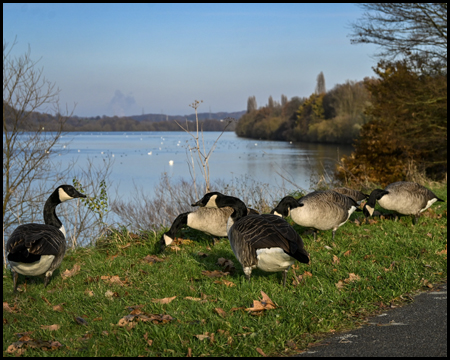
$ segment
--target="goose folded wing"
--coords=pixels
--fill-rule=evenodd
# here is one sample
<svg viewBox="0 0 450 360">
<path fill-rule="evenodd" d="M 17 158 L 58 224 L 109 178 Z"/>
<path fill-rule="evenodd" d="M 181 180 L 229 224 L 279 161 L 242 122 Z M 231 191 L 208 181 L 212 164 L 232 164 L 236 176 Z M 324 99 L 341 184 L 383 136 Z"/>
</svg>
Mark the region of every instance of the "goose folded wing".
<svg viewBox="0 0 450 360">
<path fill-rule="evenodd" d="M 62 232 L 54 226 L 42 224 L 26 224 L 16 229 L 11 236 L 9 244 L 9 251 L 13 253 L 23 247 L 27 248 L 29 253 L 37 255 L 58 255 L 61 246 L 65 244 L 65 238 Z"/>
<path fill-rule="evenodd" d="M 245 222 L 240 222 L 235 224 L 242 237 L 243 241 L 247 242 L 253 249 L 269 248 L 278 247 L 282 249 L 287 253 L 302 262 L 309 262 L 309 258 L 307 253 L 304 249 L 302 240 L 293 228 L 284 220 L 278 216 L 267 214 L 263 214 L 265 215 L 247 216 Z"/>
</svg>

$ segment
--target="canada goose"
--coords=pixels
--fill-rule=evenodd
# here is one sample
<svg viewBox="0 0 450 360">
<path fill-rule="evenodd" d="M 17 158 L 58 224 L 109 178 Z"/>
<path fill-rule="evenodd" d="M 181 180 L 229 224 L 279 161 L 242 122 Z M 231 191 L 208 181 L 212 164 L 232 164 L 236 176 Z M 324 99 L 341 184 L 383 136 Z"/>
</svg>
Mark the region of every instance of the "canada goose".
<svg viewBox="0 0 450 360">
<path fill-rule="evenodd" d="M 334 191 L 349 197 L 353 199 L 359 205 L 360 205 L 362 201 L 368 199 L 369 195 L 356 190 L 344 187 L 341 187 L 332 189 Z"/>
<path fill-rule="evenodd" d="M 267 214 L 258 215 L 254 214 L 247 214 L 247 210 L 244 203 L 238 198 L 224 195 L 218 192 L 213 192 L 207 194 L 193 205 L 210 208 L 218 208 L 231 207 L 233 211 L 227 222 L 227 232 L 231 247 L 236 257 L 242 266 L 247 279 L 250 280 L 252 269 L 257 268 L 269 272 L 273 272 L 284 271 L 283 286 L 285 286 L 287 273 L 289 269 L 294 263 L 295 260 L 305 263 L 309 263 L 309 256 L 304 247 L 302 239 L 290 225 L 284 220 L 278 216 Z"/>
<path fill-rule="evenodd" d="M 8 254 L 7 258 L 13 271 L 14 289 L 15 293 L 17 290 L 18 273 L 29 276 L 36 276 L 44 274 L 45 278 L 44 284 L 47 286 L 54 270 L 59 267 L 64 257 L 66 246 L 64 227 L 56 215 L 55 210 L 57 205 L 65 201 L 75 198 L 84 198 L 87 196 L 77 191 L 72 185 L 61 185 L 53 192 L 47 200 L 44 207 L 44 220 L 45 224 L 39 224 L 31 223 L 18 226 L 9 237 L 6 248 Z"/>
<path fill-rule="evenodd" d="M 333 230 L 332 235 L 332 239 L 334 240 L 336 230 L 345 223 L 356 209 L 358 204 L 351 198 L 331 190 L 325 191 L 315 191 L 297 200 L 291 196 L 287 196 L 281 200 L 277 207 L 272 210 L 271 213 L 279 216 L 286 217 L 290 215 L 293 221 L 299 225 L 306 227 L 310 227 L 314 229 L 314 239 L 316 239 L 316 230 Z"/>
<path fill-rule="evenodd" d="M 161 251 L 165 250 L 165 247 L 171 244 L 176 236 L 177 233 L 182 227 L 187 226 L 214 236 L 221 237 L 227 237 L 227 221 L 233 211 L 232 207 L 216 208 L 202 208 L 202 207 L 194 211 L 183 213 L 176 218 L 167 232 L 162 235 L 160 241 Z M 259 214 L 256 210 L 248 208 L 248 213 Z"/>
<path fill-rule="evenodd" d="M 430 207 L 434 202 L 439 201 L 444 202 L 444 200 L 440 199 L 430 190 L 414 182 L 409 182 L 402 181 L 388 184 L 384 190 L 378 189 L 373 190 L 370 195 L 367 204 L 363 207 L 363 212 L 366 217 L 373 215 L 376 202 L 377 200 L 381 207 L 387 210 L 391 210 L 404 215 L 414 215 L 413 222 L 415 224 L 420 216 L 420 214 Z"/>
</svg>

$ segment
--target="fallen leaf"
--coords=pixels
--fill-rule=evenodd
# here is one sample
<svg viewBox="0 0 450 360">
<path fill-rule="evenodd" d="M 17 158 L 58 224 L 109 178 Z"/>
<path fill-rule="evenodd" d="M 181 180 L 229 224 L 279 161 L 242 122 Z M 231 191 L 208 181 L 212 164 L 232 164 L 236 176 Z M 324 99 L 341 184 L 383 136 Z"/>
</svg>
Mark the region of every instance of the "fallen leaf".
<svg viewBox="0 0 450 360">
<path fill-rule="evenodd" d="M 169 247 L 171 250 L 176 252 L 181 250 L 181 248 L 175 245 L 170 245 Z"/>
<path fill-rule="evenodd" d="M 90 296 L 90 297 L 94 296 L 94 294 L 92 290 L 86 289 L 84 292 L 84 294 Z"/>
<path fill-rule="evenodd" d="M 176 297 L 177 296 L 172 296 L 174 297 L 170 297 L 161 299 L 152 299 L 153 304 L 154 303 L 167 304 L 173 301 Z"/>
<path fill-rule="evenodd" d="M 199 252 L 196 254 L 200 257 L 206 257 L 209 255 L 203 252 Z"/>
<path fill-rule="evenodd" d="M 216 270 L 212 271 L 204 270 L 202 271 L 202 275 L 203 275 L 207 276 L 211 278 L 218 277 L 226 276 L 230 273 L 228 272 L 224 272 Z"/>
<path fill-rule="evenodd" d="M 123 249 L 127 248 L 131 246 L 131 243 L 130 242 L 128 243 L 127 244 L 122 246 L 117 246 L 122 249 Z M 131 238 L 131 233 L 130 236 Z M 136 236 L 138 237 L 137 234 Z"/>
<path fill-rule="evenodd" d="M 332 250 L 332 247 L 331 247 L 327 245 L 325 245 L 324 248 L 328 250 Z"/>
<path fill-rule="evenodd" d="M 229 287 L 236 286 L 233 282 L 223 279 L 224 280 L 218 280 L 214 281 L 214 283 L 219 284 L 223 284 Z"/>
<path fill-rule="evenodd" d="M 109 290 L 108 289 L 105 293 L 105 297 L 110 298 L 108 299 L 112 299 L 114 295 L 114 292 L 113 292 Z"/>
<path fill-rule="evenodd" d="M 146 262 L 151 264 L 159 262 L 163 262 L 164 260 L 160 258 L 155 255 L 147 255 L 143 260 Z"/>
<path fill-rule="evenodd" d="M 186 297 L 185 298 L 185 299 L 195 301 L 202 301 L 202 300 L 201 298 L 197 298 L 188 296 Z"/>
<path fill-rule="evenodd" d="M 344 255 L 345 256 L 349 256 L 351 252 L 351 250 L 349 250 L 345 252 Z"/>
<path fill-rule="evenodd" d="M 77 264 L 75 264 L 71 270 L 66 269 L 61 275 L 63 279 L 65 279 L 73 276 L 77 274 L 80 270 L 81 269 L 79 265 Z"/>
<path fill-rule="evenodd" d="M 190 348 L 188 348 L 188 352 L 186 356 L 187 357 L 192 357 L 192 349 Z"/>
<path fill-rule="evenodd" d="M 343 281 L 341 280 L 339 280 L 338 283 L 335 284 L 335 286 L 339 289 L 341 289 L 345 287 L 345 285 Z"/>
<path fill-rule="evenodd" d="M 349 278 L 345 279 L 344 281 L 347 283 L 360 280 L 360 276 L 358 275 L 353 274 L 355 273 L 349 273 Z"/>
<path fill-rule="evenodd" d="M 261 291 L 262 297 L 261 302 L 266 308 L 267 309 L 275 309 L 276 307 L 275 303 L 271 300 L 265 292 Z"/>
<path fill-rule="evenodd" d="M 335 264 L 339 264 L 340 260 L 339 259 L 336 255 L 333 255 L 333 259 L 332 263 Z"/>
<path fill-rule="evenodd" d="M 3 311 L 5 311 L 11 313 L 15 312 L 16 305 L 16 303 L 12 309 L 7 302 L 3 302 Z"/>
<path fill-rule="evenodd" d="M 219 316 L 220 314 L 220 316 L 225 318 L 227 315 L 225 311 L 221 308 L 215 308 L 214 310 Z"/>
<path fill-rule="evenodd" d="M 210 338 L 210 334 L 209 332 L 205 332 L 204 334 L 197 335 L 193 335 L 196 337 L 200 340 L 208 339 Z"/>
<path fill-rule="evenodd" d="M 125 286 L 127 281 L 127 279 L 123 280 L 125 281 L 120 280 L 120 277 L 115 275 L 116 276 L 101 276 L 101 279 L 111 284 L 115 284 L 121 286 Z"/>
<path fill-rule="evenodd" d="M 20 356 L 27 350 L 24 348 L 19 348 L 23 345 L 19 340 L 19 342 L 9 345 L 6 351 L 8 353 L 12 354 L 16 354 L 16 356 Z"/>
<path fill-rule="evenodd" d="M 262 349 L 258 348 L 256 348 L 256 351 L 261 355 L 264 357 L 268 357 L 267 356 L 263 351 Z"/>
<path fill-rule="evenodd" d="M 304 277 L 312 277 L 313 276 L 312 273 L 311 273 L 307 271 L 306 270 L 303 274 Z"/>
<path fill-rule="evenodd" d="M 144 335 L 144 338 L 147 342 L 149 346 L 152 346 L 153 340 L 149 339 L 148 340 L 148 335 L 147 331 Z"/>
<path fill-rule="evenodd" d="M 64 310 L 62 305 L 65 303 L 61 303 L 63 304 L 60 304 L 53 306 L 53 310 L 55 311 L 62 312 Z"/>
<path fill-rule="evenodd" d="M 44 330 L 54 331 L 59 329 L 60 327 L 60 325 L 55 324 L 53 325 L 41 325 L 40 328 Z"/>
<path fill-rule="evenodd" d="M 427 236 L 431 238 L 432 238 L 432 234 L 431 233 L 427 233 Z"/>
</svg>

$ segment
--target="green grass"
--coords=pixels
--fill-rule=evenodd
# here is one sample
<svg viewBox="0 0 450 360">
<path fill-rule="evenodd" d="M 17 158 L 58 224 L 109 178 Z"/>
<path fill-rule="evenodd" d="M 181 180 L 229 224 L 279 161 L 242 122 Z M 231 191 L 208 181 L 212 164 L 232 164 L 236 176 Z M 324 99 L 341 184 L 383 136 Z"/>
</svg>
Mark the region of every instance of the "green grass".
<svg viewBox="0 0 450 360">
<path fill-rule="evenodd" d="M 282 273 L 269 273 L 253 270 L 251 283 L 246 281 L 241 267 L 235 258 L 226 239 L 214 242 L 211 237 L 190 229 L 183 230 L 181 237 L 194 242 L 178 245 L 180 250 L 157 254 L 157 243 L 161 234 L 143 233 L 134 239 L 124 230 L 98 242 L 97 247 L 83 248 L 68 252 L 59 270 L 55 271 L 50 285 L 45 290 L 42 279 L 19 277 L 21 293 L 14 295 L 10 270 L 3 270 L 3 299 L 13 311 L 3 311 L 3 355 L 46 356 L 186 356 L 190 350 L 192 356 L 260 356 L 256 349 L 260 348 L 266 355 L 289 355 L 334 332 L 353 328 L 363 323 L 369 314 L 409 301 L 407 294 L 447 278 L 447 254 L 442 252 L 447 247 L 447 203 L 436 203 L 422 215 L 417 225 L 412 227 L 411 217 L 404 217 L 397 221 L 373 218 L 370 222 L 354 223 L 356 218 L 363 220 L 363 213 L 354 213 L 350 221 L 339 229 L 333 243 L 330 231 L 320 232 L 317 241 L 300 226 L 294 226 L 302 236 L 311 258 L 310 265 L 296 264 L 296 275 L 304 274 L 302 282 L 295 287 L 293 271 L 289 272 L 286 289 L 282 287 Z M 116 325 L 138 305 L 143 314 L 168 314 L 174 319 L 165 323 L 154 323 L 134 320 L 132 325 L 121 327 Z M 216 262 L 221 257 L 233 260 L 236 272 L 222 278 L 235 283 L 232 287 L 215 283 L 217 279 L 202 275 L 203 270 L 223 270 Z M 244 310 L 261 298 L 261 291 L 265 292 L 279 307 L 256 314 Z M 81 271 L 64 280 L 61 275 L 67 269 L 72 269 L 77 263 Z M 438 197 L 447 200 L 447 188 L 443 186 L 432 189 Z M 142 259 L 154 253 L 165 261 L 149 264 Z M 22 338 L 22 345 L 16 352 L 7 353 L 8 347 Z M 174 296 L 174 301 L 163 305 L 151 301 Z M 100 276 L 119 276 L 121 283 L 111 283 Z M 194 336 L 213 332 L 215 337 L 201 340 Z M 40 326 L 60 325 L 59 330 L 49 331 Z M 203 302 L 188 300 L 184 297 L 207 298 Z M 88 325 L 77 324 L 75 317 L 82 317 Z M 222 308 L 227 316 L 221 317 L 214 308 Z M 360 279 L 349 281 L 350 274 L 356 274 Z M 55 311 L 52 306 L 61 305 L 63 311 Z M 104 295 L 108 290 L 114 294 L 111 298 Z M 336 286 L 340 280 L 343 285 L 341 289 Z M 206 257 L 199 256 L 199 252 L 207 253 Z"/>
</svg>

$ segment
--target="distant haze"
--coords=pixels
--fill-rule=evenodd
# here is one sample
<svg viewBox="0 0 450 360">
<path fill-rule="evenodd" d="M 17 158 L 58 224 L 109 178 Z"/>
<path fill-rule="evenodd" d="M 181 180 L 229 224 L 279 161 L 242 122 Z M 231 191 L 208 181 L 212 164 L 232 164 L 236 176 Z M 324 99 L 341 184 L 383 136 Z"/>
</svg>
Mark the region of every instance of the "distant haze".
<svg viewBox="0 0 450 360">
<path fill-rule="evenodd" d="M 127 116 L 147 114 L 182 115 L 194 113 L 190 105 L 195 100 L 204 100 L 198 110 L 202 113 L 234 112 L 246 110 L 248 96 L 255 96 L 258 107 L 266 105 L 270 96 L 279 103 L 283 94 L 289 99 L 295 96 L 306 97 L 315 91 L 317 75 L 323 71 L 327 90 L 348 80 L 361 80 L 365 77 L 374 75 L 372 68 L 377 63 L 371 56 L 377 51 L 374 45 L 350 45 L 350 24 L 362 18 L 363 10 L 353 4 L 149 4 L 3 3 L 3 40 L 11 45 L 17 37 L 17 43 L 12 52 L 16 57 L 31 49 L 31 59 L 39 60 L 38 67 L 43 68 L 45 77 L 60 88 L 60 106 L 72 109 L 75 103 L 74 115 L 82 117 L 103 116 Z"/>
</svg>

